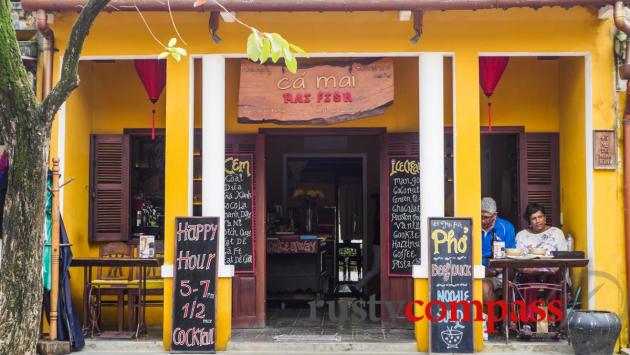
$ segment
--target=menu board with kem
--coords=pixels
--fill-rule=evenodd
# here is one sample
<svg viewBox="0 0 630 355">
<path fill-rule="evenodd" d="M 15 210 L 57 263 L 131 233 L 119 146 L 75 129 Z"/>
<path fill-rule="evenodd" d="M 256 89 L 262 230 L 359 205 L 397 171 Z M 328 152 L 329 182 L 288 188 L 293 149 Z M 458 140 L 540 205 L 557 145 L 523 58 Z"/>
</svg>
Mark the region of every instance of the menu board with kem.
<svg viewBox="0 0 630 355">
<path fill-rule="evenodd" d="M 253 221 L 254 215 L 254 202 L 253 183 L 254 179 L 253 166 L 253 156 L 249 154 L 241 154 L 237 155 L 226 155 L 225 162 L 225 265 L 234 265 L 235 272 L 254 272 L 254 225 Z"/>
<path fill-rule="evenodd" d="M 458 305 L 456 310 L 452 310 L 449 302 L 473 301 L 472 218 L 429 218 L 430 299 L 439 303 L 431 308 L 430 337 L 430 349 L 432 353 L 473 353 L 473 324 L 472 317 L 475 317 L 475 310 L 471 304 L 468 314 L 472 319 L 464 319 L 464 305 Z M 457 316 L 452 316 L 453 312 Z"/>
<path fill-rule="evenodd" d="M 388 160 L 389 164 L 388 171 L 388 225 L 389 241 L 388 245 L 389 251 L 389 276 L 411 276 L 413 265 L 419 265 L 421 256 L 420 249 L 420 170 L 418 158 L 410 156 L 390 156 Z"/>
<path fill-rule="evenodd" d="M 171 353 L 178 353 L 190 352 L 199 353 L 215 353 L 215 340 L 216 322 L 215 301 L 217 278 L 217 241 L 219 233 L 219 217 L 177 217 L 176 222 L 175 247 L 173 320 L 171 338 Z"/>
</svg>

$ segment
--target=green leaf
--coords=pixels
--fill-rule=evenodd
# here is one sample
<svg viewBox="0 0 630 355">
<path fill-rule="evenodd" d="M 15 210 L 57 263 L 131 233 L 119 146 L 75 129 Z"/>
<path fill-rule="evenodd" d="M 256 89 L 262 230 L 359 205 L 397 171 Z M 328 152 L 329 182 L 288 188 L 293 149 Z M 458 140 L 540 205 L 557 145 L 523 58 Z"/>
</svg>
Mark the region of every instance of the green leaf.
<svg viewBox="0 0 630 355">
<path fill-rule="evenodd" d="M 272 52 L 280 52 L 282 49 L 282 45 L 280 40 L 281 38 L 278 34 L 274 33 L 269 34 L 268 32 L 266 35 L 270 40 L 272 48 Z"/>
<path fill-rule="evenodd" d="M 294 74 L 297 72 L 297 61 L 295 57 L 292 54 L 288 47 L 285 47 L 284 49 L 285 65 L 290 72 Z"/>
<path fill-rule="evenodd" d="M 297 71 L 297 62 L 296 58 L 292 56 L 290 59 L 289 59 L 285 57 L 285 64 L 287 68 L 291 73 L 295 74 Z"/>
<path fill-rule="evenodd" d="M 301 48 L 293 44 L 289 44 L 289 47 L 292 51 L 304 56 L 308 58 L 309 57 L 308 53 Z"/>
<path fill-rule="evenodd" d="M 179 62 L 181 59 L 181 55 L 179 53 L 173 52 L 171 54 L 175 60 Z"/>
<path fill-rule="evenodd" d="M 281 36 L 280 34 L 276 33 L 271 33 L 271 36 L 278 42 L 280 47 L 288 47 L 289 45 L 288 41 Z"/>
<path fill-rule="evenodd" d="M 171 38 L 168 43 L 168 47 L 172 47 L 177 43 L 177 39 L 175 38 Z"/>
<path fill-rule="evenodd" d="M 177 48 L 173 48 L 175 52 L 182 56 L 187 56 L 187 52 L 186 50 L 182 48 L 176 47 Z"/>
<path fill-rule="evenodd" d="M 273 50 L 273 48 L 272 47 L 272 51 L 271 55 L 273 63 L 276 63 L 279 59 L 281 56 L 281 50 Z"/>
<path fill-rule="evenodd" d="M 270 40 L 266 37 L 262 38 L 263 43 L 262 50 L 260 56 L 260 61 L 261 63 L 265 63 L 269 58 L 271 49 L 271 44 Z"/>
<path fill-rule="evenodd" d="M 288 47 L 284 47 L 283 50 L 285 60 L 292 61 L 290 60 L 295 60 L 295 58 L 291 52 Z"/>
<path fill-rule="evenodd" d="M 164 59 L 168 57 L 170 54 L 170 52 L 166 51 L 163 52 L 159 54 L 161 55 L 158 56 L 158 60 Z"/>
<path fill-rule="evenodd" d="M 260 54 L 260 47 L 258 46 L 255 33 L 251 33 L 248 38 L 247 43 L 247 54 L 249 59 L 255 62 L 259 60 Z"/>
</svg>

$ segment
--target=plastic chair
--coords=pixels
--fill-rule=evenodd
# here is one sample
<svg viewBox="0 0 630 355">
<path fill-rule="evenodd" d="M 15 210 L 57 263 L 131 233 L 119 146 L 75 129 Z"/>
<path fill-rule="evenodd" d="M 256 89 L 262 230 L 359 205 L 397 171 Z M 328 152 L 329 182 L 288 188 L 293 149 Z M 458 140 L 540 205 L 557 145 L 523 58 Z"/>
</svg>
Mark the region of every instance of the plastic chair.
<svg viewBox="0 0 630 355">
<path fill-rule="evenodd" d="M 520 315 L 522 311 L 529 316 L 530 314 L 527 301 L 526 294 L 532 292 L 539 292 L 545 294 L 545 301 L 549 301 L 553 299 L 551 291 L 562 297 L 562 285 L 553 283 L 532 282 L 528 283 L 520 283 L 510 282 L 510 292 L 509 293 L 511 308 L 508 312 L 517 311 Z M 537 329 L 534 331 L 530 321 L 524 323 L 519 316 L 512 329 L 517 333 L 517 338 L 559 338 L 560 334 L 558 331 L 550 332 L 541 332 Z M 515 301 L 523 301 L 526 308 L 524 311 L 519 309 L 520 305 L 516 304 Z M 562 320 L 560 320 L 553 325 L 558 330 L 560 327 Z M 530 327 L 528 332 L 526 326 Z"/>
<path fill-rule="evenodd" d="M 125 296 L 129 289 L 131 273 L 128 267 L 97 267 L 97 278 L 90 282 L 90 312 L 92 319 L 92 332 L 96 329 L 100 332 L 99 326 L 100 322 L 101 308 L 104 306 L 113 306 L 117 307 L 117 323 L 118 331 L 121 332 L 123 327 L 124 317 Z M 131 249 L 127 244 L 120 242 L 112 242 L 102 245 L 99 249 L 99 257 L 104 258 L 129 258 L 131 255 Z M 116 301 L 106 300 L 102 296 L 114 296 Z"/>
</svg>

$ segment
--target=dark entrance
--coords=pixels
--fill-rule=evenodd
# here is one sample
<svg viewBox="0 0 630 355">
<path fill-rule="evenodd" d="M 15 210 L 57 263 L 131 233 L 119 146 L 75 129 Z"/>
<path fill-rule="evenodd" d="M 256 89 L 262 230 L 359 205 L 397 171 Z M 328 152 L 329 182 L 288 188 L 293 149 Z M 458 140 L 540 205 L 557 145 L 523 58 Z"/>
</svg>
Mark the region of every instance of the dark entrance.
<svg viewBox="0 0 630 355">
<path fill-rule="evenodd" d="M 519 226 L 519 212 L 520 200 L 519 177 L 519 138 L 518 133 L 490 133 L 481 135 L 481 171 L 482 197 L 492 197 L 496 202 L 500 217 L 509 221 L 515 226 Z"/>
</svg>

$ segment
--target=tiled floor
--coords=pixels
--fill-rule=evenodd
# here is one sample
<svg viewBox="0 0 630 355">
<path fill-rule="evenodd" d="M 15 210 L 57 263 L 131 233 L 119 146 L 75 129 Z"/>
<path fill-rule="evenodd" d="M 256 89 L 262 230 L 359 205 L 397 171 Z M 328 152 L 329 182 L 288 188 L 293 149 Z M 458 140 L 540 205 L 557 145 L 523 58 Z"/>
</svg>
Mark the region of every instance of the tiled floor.
<svg viewBox="0 0 630 355">
<path fill-rule="evenodd" d="M 292 306 L 287 305 L 286 309 L 276 308 L 267 308 L 267 327 L 263 329 L 232 329 L 232 341 L 271 341 L 293 338 L 296 342 L 301 339 L 316 340 L 320 337 L 321 341 L 333 341 L 348 342 L 352 341 L 369 342 L 407 342 L 414 341 L 414 334 L 410 324 L 410 329 L 382 329 L 380 323 L 367 320 L 361 320 L 356 317 L 352 319 L 352 310 L 348 309 L 348 317 L 342 317 L 338 301 L 331 312 L 327 305 L 317 310 L 316 314 L 311 315 L 311 310 L 304 306 L 300 307 L 296 305 Z"/>
</svg>

